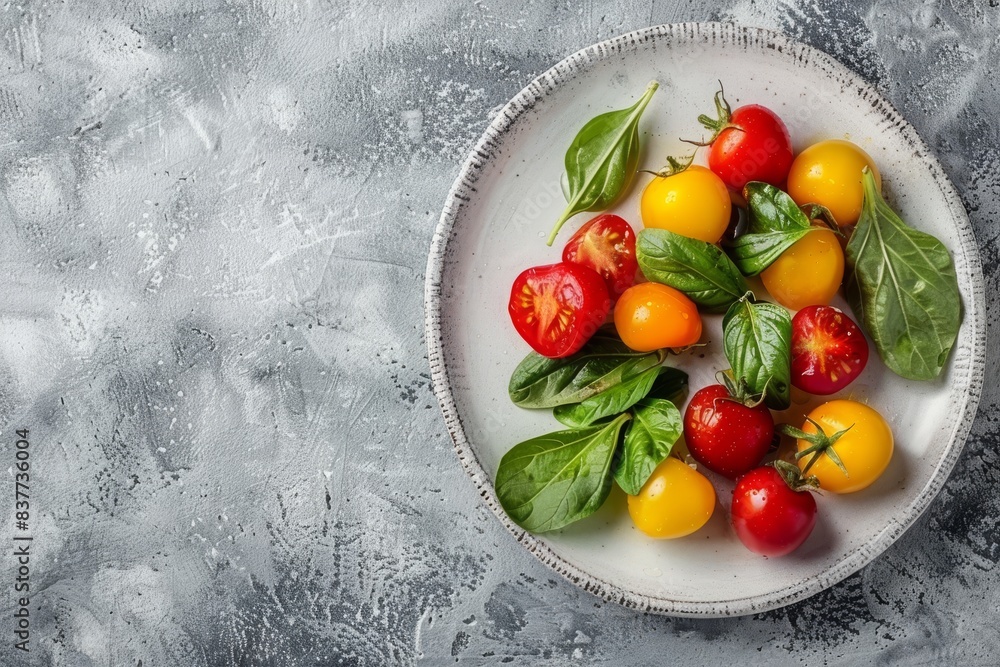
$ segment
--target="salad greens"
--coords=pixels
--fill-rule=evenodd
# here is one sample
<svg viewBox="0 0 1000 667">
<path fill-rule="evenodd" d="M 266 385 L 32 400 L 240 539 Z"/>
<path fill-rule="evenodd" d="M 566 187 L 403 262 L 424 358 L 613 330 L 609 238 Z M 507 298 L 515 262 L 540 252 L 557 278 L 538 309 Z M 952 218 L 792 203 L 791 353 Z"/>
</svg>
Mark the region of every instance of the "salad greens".
<svg viewBox="0 0 1000 667">
<path fill-rule="evenodd" d="M 751 182 L 744 187 L 744 195 L 748 203 L 749 217 L 749 232 L 737 238 L 729 245 L 730 253 L 740 271 L 747 276 L 757 275 L 769 266 L 787 249 L 814 229 L 809 218 L 795 203 L 789 195 L 774 186 L 760 182 Z"/>
<path fill-rule="evenodd" d="M 612 479 L 612 465 L 621 430 L 630 417 L 623 413 L 610 422 L 581 429 L 565 430 L 533 438 L 514 446 L 501 460 L 496 477 L 495 488 L 499 502 L 511 519 L 523 528 L 532 532 L 542 532 L 554 530 L 591 515 L 604 503 L 611 489 Z"/>
<path fill-rule="evenodd" d="M 847 276 L 845 288 L 848 300 L 861 326 L 872 339 L 884 363 L 898 375 L 911 380 L 930 380 L 940 375 L 956 339 L 961 322 L 961 301 L 955 269 L 950 254 L 940 241 L 931 235 L 912 229 L 891 209 L 880 194 L 870 170 L 863 175 L 864 196 L 863 209 L 857 226 L 846 248 Z"/>
<path fill-rule="evenodd" d="M 614 479 L 627 494 L 637 495 L 655 469 L 668 456 L 683 430 L 681 415 L 676 405 L 668 400 L 656 398 L 646 398 L 636 404 L 632 419 L 629 423 L 621 449 L 620 460 L 614 471 Z"/>
<path fill-rule="evenodd" d="M 664 229 L 647 229 L 638 232 L 636 249 L 638 264 L 643 273 L 648 279 L 668 285 L 682 292 L 707 312 L 723 312 L 734 302 L 743 296 L 748 290 L 746 281 L 732 261 L 718 246 L 704 241 L 683 236 Z"/>
<path fill-rule="evenodd" d="M 754 301 L 750 292 L 730 308 L 723 320 L 723 339 L 725 353 L 737 383 L 745 382 L 750 393 L 760 395 L 767 406 L 773 409 L 782 410 L 790 406 L 791 370 L 790 365 L 791 343 L 791 317 L 785 308 L 771 303 Z"/>
<path fill-rule="evenodd" d="M 641 116 L 659 85 L 655 80 L 648 85 L 642 97 L 629 108 L 600 114 L 586 123 L 573 140 L 565 156 L 565 170 L 568 189 L 567 196 L 568 204 L 554 226 L 546 243 L 551 246 L 563 224 L 572 216 L 580 212 L 606 209 L 621 195 L 635 173 L 638 163 L 640 148 L 638 125 Z"/>
</svg>

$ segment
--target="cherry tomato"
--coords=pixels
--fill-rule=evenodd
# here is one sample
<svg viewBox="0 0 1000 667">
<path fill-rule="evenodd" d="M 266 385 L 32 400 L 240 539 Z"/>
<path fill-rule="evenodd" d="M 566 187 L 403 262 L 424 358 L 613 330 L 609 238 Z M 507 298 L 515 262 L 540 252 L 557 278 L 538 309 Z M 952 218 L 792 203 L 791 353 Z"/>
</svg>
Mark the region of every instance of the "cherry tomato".
<svg viewBox="0 0 1000 667">
<path fill-rule="evenodd" d="M 508 309 L 515 328 L 525 341 L 538 353 L 551 358 L 565 357 L 578 351 L 604 321 L 610 309 L 610 299 L 602 277 L 590 268 L 563 262 L 558 264 L 530 268 L 518 275 L 513 284 Z"/>
<path fill-rule="evenodd" d="M 676 289 L 659 283 L 647 282 L 632 286 L 622 294 L 614 309 L 614 320 L 618 334 L 624 343 L 633 350 L 650 351 L 665 348 L 676 348 L 689 346 L 697 342 L 702 334 L 702 322 L 696 306 L 689 298 Z"/>
<path fill-rule="evenodd" d="M 737 536 L 748 549 L 763 556 L 776 557 L 785 555 L 796 549 L 808 538 L 816 523 L 817 506 L 813 495 L 808 491 L 793 490 L 779 472 L 772 466 L 762 466 L 745 473 L 736 483 L 731 508 L 731 520 Z"/>
<path fill-rule="evenodd" d="M 847 226 L 857 223 L 861 213 L 863 200 L 862 171 L 866 166 L 871 170 L 879 188 L 881 184 L 880 175 L 871 157 L 857 145 L 843 140 L 826 140 L 808 147 L 795 157 L 788 174 L 787 191 L 794 201 L 801 206 L 810 203 L 821 204 L 830 210 L 838 224 Z"/>
<path fill-rule="evenodd" d="M 762 181 L 778 187 L 783 186 L 792 162 L 793 155 L 790 137 L 786 126 L 774 112 L 762 106 L 754 104 L 740 107 L 733 111 L 728 123 L 722 128 L 712 143 L 709 155 L 709 166 L 730 189 L 741 190 L 748 181 Z"/>
<path fill-rule="evenodd" d="M 631 226 L 621 217 L 611 214 L 605 214 L 594 218 L 579 229 L 570 239 L 564 249 L 562 257 L 563 261 L 588 267 L 599 273 L 604 280 L 611 298 L 615 300 L 629 287 L 633 284 L 638 267 L 636 257 L 636 243 L 635 234 Z"/>
<path fill-rule="evenodd" d="M 791 310 L 798 310 L 810 305 L 825 305 L 835 296 L 842 282 L 844 273 L 844 254 L 836 236 L 831 230 L 824 228 L 815 228 L 786 250 L 769 266 L 760 275 L 766 289 L 777 302 Z"/>
<path fill-rule="evenodd" d="M 650 537 L 669 539 L 686 536 L 700 529 L 709 519 L 714 511 L 716 496 L 713 486 L 706 477 L 675 457 L 668 457 L 654 471 L 638 494 L 627 498 L 629 514 L 637 528 Z"/>
<path fill-rule="evenodd" d="M 830 395 L 844 388 L 860 375 L 868 361 L 869 349 L 863 333 L 853 320 L 836 307 L 825 306 L 809 306 L 799 311 L 792 319 L 791 382 L 796 387 L 814 395 Z"/>
<path fill-rule="evenodd" d="M 646 187 L 642 195 L 640 205 L 642 221 L 645 227 L 666 229 L 681 235 L 702 240 L 711 243 L 718 243 L 729 224 L 732 204 L 725 184 L 716 174 L 704 167 L 692 165 L 680 172 L 669 176 L 656 176 Z"/>
<path fill-rule="evenodd" d="M 807 454 L 798 459 L 798 465 L 803 471 L 816 476 L 822 489 L 837 493 L 849 493 L 866 488 L 879 478 L 890 462 L 894 447 L 893 436 L 889 426 L 881 415 L 869 406 L 850 400 L 829 401 L 810 412 L 809 418 L 821 426 L 824 434 L 829 437 L 846 430 L 831 446 L 847 470 L 846 475 L 827 452 L 823 450 L 813 464 L 814 453 Z M 806 421 L 802 427 L 802 432 L 812 435 L 820 432 L 813 423 Z M 798 439 L 797 447 L 800 453 L 814 445 L 808 439 Z"/>
<path fill-rule="evenodd" d="M 720 384 L 705 386 L 693 395 L 685 412 L 683 425 L 685 441 L 692 456 L 710 470 L 726 477 L 733 479 L 756 466 L 769 451 L 774 436 L 774 423 L 770 411 L 762 404 L 750 408 L 732 397 L 726 387 Z"/>
</svg>

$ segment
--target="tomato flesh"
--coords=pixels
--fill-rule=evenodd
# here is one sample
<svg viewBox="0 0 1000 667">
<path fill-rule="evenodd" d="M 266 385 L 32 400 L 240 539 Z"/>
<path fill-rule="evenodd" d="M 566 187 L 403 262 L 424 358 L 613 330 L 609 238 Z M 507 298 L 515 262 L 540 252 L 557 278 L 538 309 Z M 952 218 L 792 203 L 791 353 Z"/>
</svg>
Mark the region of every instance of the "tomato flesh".
<svg viewBox="0 0 1000 667">
<path fill-rule="evenodd" d="M 565 357 L 579 350 L 607 318 L 611 303 L 604 281 L 595 271 L 583 266 L 563 262 L 556 264 L 530 268 L 518 275 L 512 286 L 508 310 L 515 328 L 525 341 L 538 353 L 551 358 Z"/>
<path fill-rule="evenodd" d="M 770 466 L 762 466 L 749 471 L 739 479 L 735 488 L 731 508 L 731 521 L 737 536 L 750 551 L 769 557 L 783 556 L 797 549 L 810 535 L 816 523 L 817 505 L 811 492 L 792 490 L 777 470 Z"/>
<path fill-rule="evenodd" d="M 792 319 L 792 337 L 791 380 L 793 385 L 802 390 L 815 395 L 828 395 L 842 390 L 857 378 L 866 366 L 869 355 L 868 344 L 858 325 L 839 309 L 831 306 L 810 306 L 799 311 Z"/>
<path fill-rule="evenodd" d="M 739 191 L 749 181 L 762 181 L 778 187 L 783 185 L 787 177 L 793 158 L 790 136 L 785 125 L 775 113 L 761 105 L 747 105 L 734 110 L 729 122 L 731 126 L 723 129 L 713 142 L 709 154 L 709 166 L 729 187 Z"/>
<path fill-rule="evenodd" d="M 704 387 L 694 394 L 685 412 L 683 425 L 685 440 L 691 454 L 700 463 L 710 470 L 726 477 L 733 479 L 759 464 L 770 448 L 774 434 L 774 421 L 767 407 L 761 404 L 751 408 L 732 399 L 725 386 L 717 384 Z"/>
<path fill-rule="evenodd" d="M 597 272 L 605 282 L 610 297 L 614 300 L 633 284 L 638 268 L 636 257 L 636 238 L 633 228 L 621 217 L 611 214 L 605 214 L 596 217 L 580 228 L 571 238 L 563 250 L 562 261 L 584 266 Z"/>
</svg>

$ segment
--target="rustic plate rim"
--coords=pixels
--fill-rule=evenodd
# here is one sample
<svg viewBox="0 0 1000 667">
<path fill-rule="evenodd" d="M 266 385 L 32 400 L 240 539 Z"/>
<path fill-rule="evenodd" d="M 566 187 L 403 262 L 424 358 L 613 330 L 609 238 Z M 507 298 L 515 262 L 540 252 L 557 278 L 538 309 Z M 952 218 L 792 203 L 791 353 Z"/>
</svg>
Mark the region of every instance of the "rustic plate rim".
<svg viewBox="0 0 1000 667">
<path fill-rule="evenodd" d="M 970 434 L 979 403 L 985 368 L 985 292 L 981 263 L 971 223 L 957 191 L 933 153 L 908 121 L 869 83 L 824 52 L 768 29 L 713 22 L 653 25 L 593 44 L 563 59 L 529 83 L 496 114 L 464 162 L 447 198 L 432 240 L 425 280 L 425 336 L 433 388 L 458 458 L 485 502 L 514 537 L 534 556 L 573 583 L 604 599 L 643 611 L 678 616 L 701 617 L 738 616 L 778 608 L 812 596 L 860 570 L 888 548 L 922 515 L 945 483 Z M 557 554 L 542 541 L 514 524 L 499 505 L 489 478 L 465 435 L 444 362 L 444 344 L 441 325 L 441 286 L 448 246 L 462 205 L 470 200 L 480 173 L 499 140 L 536 101 L 574 74 L 610 54 L 637 47 L 644 42 L 663 38 L 736 42 L 752 48 L 794 52 L 794 56 L 820 62 L 835 80 L 853 86 L 882 111 L 927 164 L 959 226 L 959 243 L 971 276 L 972 303 L 964 303 L 963 327 L 972 327 L 972 353 L 968 361 L 969 391 L 948 445 L 924 488 L 901 516 L 893 520 L 869 540 L 820 573 L 772 593 L 720 600 L 678 600 L 636 593 L 587 573 Z"/>
</svg>

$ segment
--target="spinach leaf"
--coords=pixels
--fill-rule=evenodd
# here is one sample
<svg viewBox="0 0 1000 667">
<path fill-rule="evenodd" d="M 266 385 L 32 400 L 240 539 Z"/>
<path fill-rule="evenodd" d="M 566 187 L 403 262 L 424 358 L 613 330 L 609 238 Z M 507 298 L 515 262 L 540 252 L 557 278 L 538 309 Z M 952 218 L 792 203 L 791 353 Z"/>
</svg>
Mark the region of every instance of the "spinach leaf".
<svg viewBox="0 0 1000 667">
<path fill-rule="evenodd" d="M 683 292 L 704 310 L 710 312 L 723 312 L 727 307 L 746 293 L 748 288 L 743 276 L 726 254 L 716 245 L 690 238 L 662 229 L 647 229 L 639 232 L 637 240 L 637 261 L 646 278 L 671 286 Z"/>
<path fill-rule="evenodd" d="M 766 406 L 780 411 L 790 406 L 791 316 L 783 307 L 764 302 L 753 302 L 749 294 L 729 308 L 723 320 L 723 340 L 725 353 L 737 382 L 744 378 L 750 393 L 763 394 Z"/>
<path fill-rule="evenodd" d="M 611 489 L 612 476 L 611 469 L 621 430 L 630 415 L 622 414 L 610 422 L 582 429 L 560 431 L 528 440 L 514 446 L 501 460 L 496 477 L 495 488 L 500 504 L 515 523 L 532 533 L 555 530 L 592 514 L 604 503 Z"/>
<path fill-rule="evenodd" d="M 638 121 L 659 84 L 654 80 L 648 86 L 643 96 L 631 107 L 598 115 L 587 123 L 578 133 L 569 147 L 564 160 L 568 190 L 568 204 L 551 231 L 547 244 L 551 246 L 563 224 L 572 216 L 582 211 L 606 209 L 620 196 L 636 171 L 639 155 Z"/>
<path fill-rule="evenodd" d="M 648 395 L 660 373 L 660 368 L 650 368 L 637 375 L 618 384 L 577 404 L 557 406 L 553 411 L 554 417 L 568 427 L 583 427 L 610 416 L 623 412 Z"/>
<path fill-rule="evenodd" d="M 617 465 L 614 471 L 614 478 L 622 489 L 629 495 L 637 495 L 657 466 L 668 456 L 683 430 L 681 416 L 677 407 L 670 401 L 654 398 L 647 398 L 637 403 L 633 411 L 633 418 L 627 429 Z"/>
<path fill-rule="evenodd" d="M 683 402 L 688 390 L 688 373 L 676 368 L 667 366 L 661 366 L 657 377 L 647 397 L 667 400 L 678 406 Z"/>
<path fill-rule="evenodd" d="M 750 217 L 749 232 L 735 239 L 729 246 L 731 256 L 742 274 L 749 276 L 757 275 L 771 264 L 788 248 L 814 229 L 809 219 L 788 195 L 774 186 L 760 182 L 751 182 L 744 187 L 744 195 L 747 200 Z"/>
<path fill-rule="evenodd" d="M 864 172 L 863 181 L 865 195 L 861 216 L 846 249 L 848 272 L 846 283 L 847 298 L 858 321 L 874 342 L 884 363 L 898 375 L 911 380 L 931 380 L 940 374 L 957 337 L 962 318 L 961 301 L 955 269 L 948 251 L 937 238 L 908 227 L 880 196 L 871 172 Z"/>
<path fill-rule="evenodd" d="M 510 398 L 516 405 L 526 408 L 547 408 L 580 402 L 646 370 L 659 365 L 665 359 L 665 352 L 659 351 L 646 353 L 633 351 L 624 344 L 611 327 L 602 327 L 579 352 L 569 357 L 558 359 L 550 359 L 533 352 L 524 358 L 512 374 L 508 387 Z"/>
</svg>

